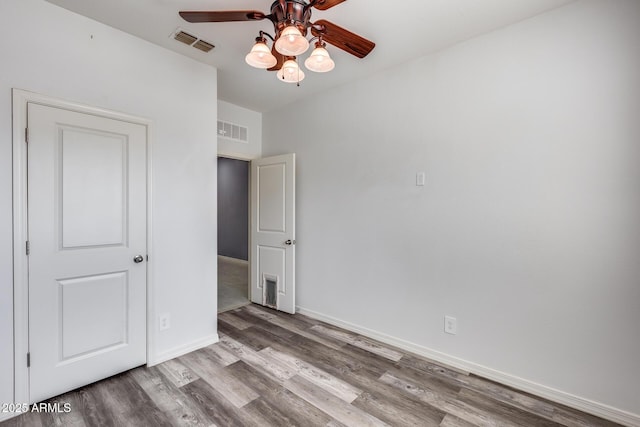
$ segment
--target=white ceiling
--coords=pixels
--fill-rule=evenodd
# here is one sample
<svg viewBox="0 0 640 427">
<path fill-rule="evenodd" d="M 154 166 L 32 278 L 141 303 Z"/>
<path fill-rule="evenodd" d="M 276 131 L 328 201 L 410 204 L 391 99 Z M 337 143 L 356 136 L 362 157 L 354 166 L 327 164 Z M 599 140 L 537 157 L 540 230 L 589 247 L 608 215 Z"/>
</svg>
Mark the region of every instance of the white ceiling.
<svg viewBox="0 0 640 427">
<path fill-rule="evenodd" d="M 278 82 L 274 73 L 250 67 L 243 61 L 260 29 L 274 34 L 270 21 L 190 24 L 178 17 L 179 10 L 258 10 L 268 13 L 273 0 L 46 0 L 58 5 L 194 59 L 218 67 L 218 95 L 220 99 L 260 112 L 283 106 L 297 100 L 441 49 L 456 43 L 528 18 L 550 9 L 564 5 L 574 0 L 369 0 L 349 0 L 325 11 L 313 10 L 312 21 L 326 19 L 375 42 L 377 47 L 365 59 L 359 59 L 333 47 L 328 48 L 336 64 L 335 70 L 325 74 L 306 72 L 306 77 L 300 86 Z M 169 38 L 178 27 L 215 44 L 216 48 L 208 54 Z"/>
</svg>

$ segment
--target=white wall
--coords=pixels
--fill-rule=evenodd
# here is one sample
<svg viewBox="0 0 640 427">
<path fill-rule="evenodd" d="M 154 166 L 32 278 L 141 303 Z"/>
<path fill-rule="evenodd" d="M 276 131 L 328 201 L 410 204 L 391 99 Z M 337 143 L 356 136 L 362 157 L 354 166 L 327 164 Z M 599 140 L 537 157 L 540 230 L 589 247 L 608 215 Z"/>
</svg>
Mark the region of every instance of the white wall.
<svg viewBox="0 0 640 427">
<path fill-rule="evenodd" d="M 223 137 L 218 137 L 218 154 L 222 156 L 239 159 L 248 160 L 255 159 L 261 157 L 262 147 L 262 114 L 218 99 L 218 119 L 224 121 L 243 126 L 248 127 L 248 143 L 237 142 Z"/>
<path fill-rule="evenodd" d="M 12 364 L 12 153 L 11 88 L 20 88 L 63 99 L 137 115 L 153 120 L 153 239 L 151 267 L 154 282 L 156 313 L 171 313 L 171 328 L 157 336 L 153 353 L 159 358 L 200 340 L 214 339 L 216 334 L 216 124 L 210 117 L 217 117 L 217 97 L 216 70 L 40 0 L 5 0 L 0 3 L 0 53 L 2 57 L 0 76 L 0 403 L 13 401 Z"/>
<path fill-rule="evenodd" d="M 635 422 L 640 423 L 640 261 L 640 2 L 633 0 L 590 0 L 580 1 L 354 83 L 263 115 L 263 155 L 297 152 L 297 268 L 298 304 L 304 309 L 460 359 L 562 392 L 636 414 Z M 443 315 L 457 316 L 459 333 L 455 336 L 443 334 Z M 426 187 L 415 187 L 417 171 L 426 171 Z M 323 110 L 323 121 L 314 119 Z"/>
</svg>

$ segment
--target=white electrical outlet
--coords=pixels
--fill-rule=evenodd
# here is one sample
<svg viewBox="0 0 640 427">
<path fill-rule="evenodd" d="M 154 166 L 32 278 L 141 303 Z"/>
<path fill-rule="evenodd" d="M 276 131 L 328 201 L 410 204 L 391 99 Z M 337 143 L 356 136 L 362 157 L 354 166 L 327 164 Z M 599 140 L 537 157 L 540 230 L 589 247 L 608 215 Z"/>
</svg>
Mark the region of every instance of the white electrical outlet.
<svg viewBox="0 0 640 427">
<path fill-rule="evenodd" d="M 170 328 L 170 314 L 168 313 L 164 313 L 160 315 L 159 316 L 159 323 L 158 323 L 160 332 L 161 331 L 166 330 Z"/>
<path fill-rule="evenodd" d="M 449 334 L 456 335 L 457 333 L 457 320 L 455 317 L 449 316 L 445 316 L 444 321 L 444 332 Z"/>
</svg>

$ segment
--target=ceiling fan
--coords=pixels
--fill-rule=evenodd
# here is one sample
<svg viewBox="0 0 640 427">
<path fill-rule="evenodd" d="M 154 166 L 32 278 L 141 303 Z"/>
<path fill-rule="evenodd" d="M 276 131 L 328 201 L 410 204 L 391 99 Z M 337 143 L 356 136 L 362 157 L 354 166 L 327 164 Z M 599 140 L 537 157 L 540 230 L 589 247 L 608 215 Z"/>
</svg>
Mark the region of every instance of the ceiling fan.
<svg viewBox="0 0 640 427">
<path fill-rule="evenodd" d="M 315 48 L 305 63 L 306 68 L 315 72 L 324 72 L 331 71 L 335 65 L 325 48 L 328 43 L 359 58 L 364 58 L 374 49 L 375 43 L 326 20 L 311 21 L 312 9 L 325 10 L 344 2 L 346 0 L 275 0 L 269 14 L 253 10 L 203 11 L 180 11 L 179 15 L 188 22 L 196 23 L 209 22 L 222 22 L 270 20 L 274 27 L 274 37 L 261 30 L 251 51 L 245 58 L 249 65 L 271 71 L 278 71 L 277 76 L 282 82 L 299 83 L 304 77 L 304 73 L 299 67 L 296 61 L 297 56 L 307 51 L 310 42 L 315 41 Z M 267 36 L 273 43 L 271 50 L 267 45 Z M 309 29 L 313 37 L 309 40 L 306 39 Z"/>
</svg>

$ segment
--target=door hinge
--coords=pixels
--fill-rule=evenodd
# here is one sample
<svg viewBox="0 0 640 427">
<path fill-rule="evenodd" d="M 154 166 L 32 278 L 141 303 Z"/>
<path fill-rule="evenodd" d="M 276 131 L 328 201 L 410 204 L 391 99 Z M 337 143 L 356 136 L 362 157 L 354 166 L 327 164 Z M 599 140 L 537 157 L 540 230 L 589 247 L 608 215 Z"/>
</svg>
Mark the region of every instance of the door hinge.
<svg viewBox="0 0 640 427">
<path fill-rule="evenodd" d="M 29 135 L 28 128 L 25 128 L 25 142 L 28 143 L 29 141 Z"/>
<path fill-rule="evenodd" d="M 27 367 L 30 367 L 31 363 L 30 351 L 29 353 L 28 351 L 27 356 Z"/>
<path fill-rule="evenodd" d="M 26 241 L 26 255 L 30 255 L 30 241 Z"/>
</svg>

